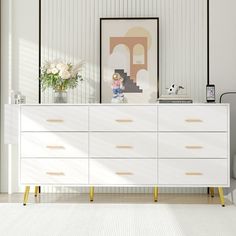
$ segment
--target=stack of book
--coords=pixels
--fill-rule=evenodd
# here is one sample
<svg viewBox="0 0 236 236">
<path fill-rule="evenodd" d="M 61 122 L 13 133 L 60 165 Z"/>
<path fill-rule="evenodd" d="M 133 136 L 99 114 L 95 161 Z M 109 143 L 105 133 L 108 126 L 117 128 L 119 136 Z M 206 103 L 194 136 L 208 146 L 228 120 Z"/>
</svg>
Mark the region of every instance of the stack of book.
<svg viewBox="0 0 236 236">
<path fill-rule="evenodd" d="M 167 97 L 159 98 L 157 101 L 157 102 L 162 103 L 193 103 L 193 100 L 189 98 L 173 97 L 169 96 L 171 97 Z"/>
</svg>

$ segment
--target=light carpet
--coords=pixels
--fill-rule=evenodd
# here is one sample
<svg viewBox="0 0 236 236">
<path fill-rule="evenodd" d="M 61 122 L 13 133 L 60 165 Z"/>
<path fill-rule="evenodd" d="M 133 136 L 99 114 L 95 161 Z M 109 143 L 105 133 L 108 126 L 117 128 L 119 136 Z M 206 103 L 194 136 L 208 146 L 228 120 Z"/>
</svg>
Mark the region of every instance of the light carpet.
<svg viewBox="0 0 236 236">
<path fill-rule="evenodd" d="M 5 203 L 0 205 L 0 236 L 84 236 L 236 236 L 236 209 L 235 205 L 230 205 L 223 208 L 219 205 L 193 204 L 92 204 L 30 204 L 25 207 L 20 204 L 9 204 Z"/>
</svg>

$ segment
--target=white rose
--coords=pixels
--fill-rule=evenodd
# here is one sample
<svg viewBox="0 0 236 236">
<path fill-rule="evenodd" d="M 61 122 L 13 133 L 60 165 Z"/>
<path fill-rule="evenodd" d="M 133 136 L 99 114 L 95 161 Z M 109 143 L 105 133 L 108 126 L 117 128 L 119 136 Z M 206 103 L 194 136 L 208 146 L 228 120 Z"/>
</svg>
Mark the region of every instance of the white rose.
<svg viewBox="0 0 236 236">
<path fill-rule="evenodd" d="M 57 68 L 53 68 L 52 70 L 52 74 L 54 74 L 54 75 L 58 73 L 58 69 Z"/>
<path fill-rule="evenodd" d="M 68 71 L 69 67 L 67 64 L 63 64 L 61 70 L 66 71 Z"/>
<path fill-rule="evenodd" d="M 65 63 L 62 67 L 62 70 L 69 70 L 69 66 L 66 64 Z"/>
<path fill-rule="evenodd" d="M 51 64 L 50 65 L 51 70 L 52 69 L 56 67 L 57 66 L 53 63 Z"/>
<path fill-rule="evenodd" d="M 51 69 L 47 69 L 47 74 L 51 74 L 52 72 L 52 70 Z"/>
<path fill-rule="evenodd" d="M 58 63 L 56 67 L 58 70 L 62 70 L 63 66 L 63 63 Z"/>
<path fill-rule="evenodd" d="M 70 71 L 64 70 L 60 72 L 59 75 L 62 79 L 69 79 L 71 76 L 72 75 L 68 72 Z"/>
</svg>

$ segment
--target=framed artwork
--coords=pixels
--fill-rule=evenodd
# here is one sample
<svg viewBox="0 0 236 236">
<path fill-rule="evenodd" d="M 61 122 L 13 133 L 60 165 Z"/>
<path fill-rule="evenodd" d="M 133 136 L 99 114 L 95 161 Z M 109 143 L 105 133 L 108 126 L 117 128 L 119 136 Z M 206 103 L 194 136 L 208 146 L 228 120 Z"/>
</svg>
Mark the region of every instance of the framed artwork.
<svg viewBox="0 0 236 236">
<path fill-rule="evenodd" d="M 101 18 L 100 21 L 100 103 L 111 103 L 114 96 L 112 88 L 114 77 L 118 77 L 122 79 L 122 93 L 127 103 L 155 103 L 158 97 L 159 73 L 159 18 Z"/>
</svg>

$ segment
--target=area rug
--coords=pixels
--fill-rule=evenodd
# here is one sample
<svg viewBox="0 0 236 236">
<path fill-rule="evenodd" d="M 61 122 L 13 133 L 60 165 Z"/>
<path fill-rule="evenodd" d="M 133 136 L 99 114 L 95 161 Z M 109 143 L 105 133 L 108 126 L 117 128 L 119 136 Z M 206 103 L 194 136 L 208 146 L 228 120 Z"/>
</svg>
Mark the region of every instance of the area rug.
<svg viewBox="0 0 236 236">
<path fill-rule="evenodd" d="M 223 208 L 219 205 L 193 204 L 101 204 L 65 204 L 51 203 L 29 204 L 25 207 L 17 203 L 5 203 L 0 205 L 0 235 L 3 236 L 95 236 L 236 236 L 236 209 L 235 205 L 230 205 Z"/>
</svg>

